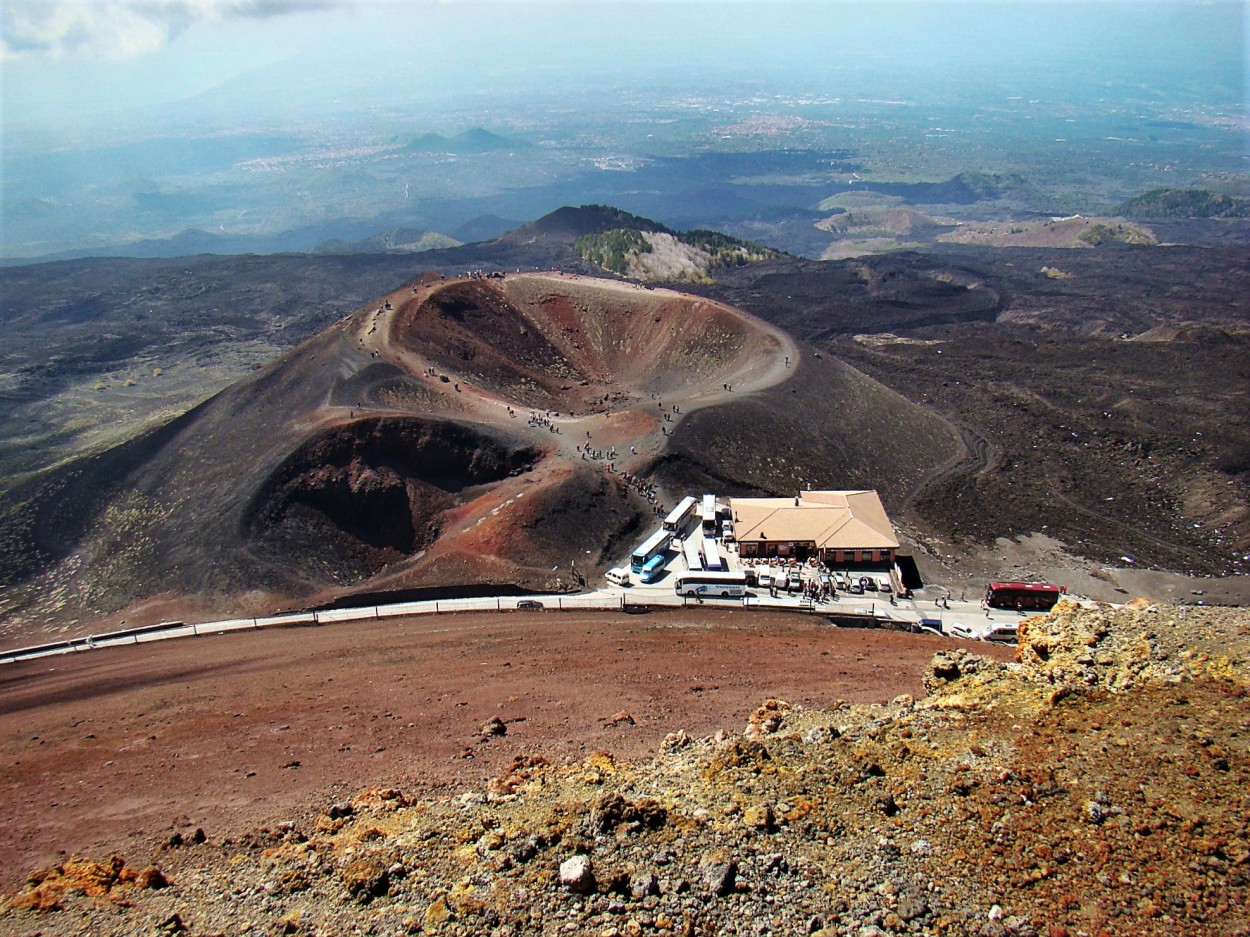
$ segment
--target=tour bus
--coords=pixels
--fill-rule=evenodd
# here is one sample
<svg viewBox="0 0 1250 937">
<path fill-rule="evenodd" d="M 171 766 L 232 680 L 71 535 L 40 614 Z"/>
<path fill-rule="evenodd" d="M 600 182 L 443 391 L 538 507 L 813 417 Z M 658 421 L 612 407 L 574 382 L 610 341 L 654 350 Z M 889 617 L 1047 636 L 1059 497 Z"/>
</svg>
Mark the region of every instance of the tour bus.
<svg viewBox="0 0 1250 937">
<path fill-rule="evenodd" d="M 693 496 L 686 496 L 663 521 L 663 528 L 673 533 L 678 533 L 683 529 L 698 505 L 698 499 Z"/>
<path fill-rule="evenodd" d="M 989 583 L 985 597 L 985 604 L 989 607 L 1009 609 L 1046 611 L 1054 606 L 1064 590 L 1054 584 L 1035 582 L 996 582 Z"/>
<path fill-rule="evenodd" d="M 703 568 L 699 542 L 692 538 L 687 538 L 683 544 L 683 550 L 688 569 L 691 571 L 699 571 Z"/>
<path fill-rule="evenodd" d="M 713 571 L 720 571 L 725 568 L 716 539 L 704 538 L 702 542 L 702 547 L 703 565 L 706 570 Z"/>
<path fill-rule="evenodd" d="M 667 550 L 672 538 L 671 532 L 660 530 L 655 533 L 632 554 L 630 566 L 632 572 L 640 573 L 647 562 L 658 555 L 663 555 Z"/>
<path fill-rule="evenodd" d="M 716 499 L 714 494 L 704 494 L 702 504 L 702 530 L 705 537 L 716 537 L 717 527 Z"/>
<path fill-rule="evenodd" d="M 676 578 L 675 590 L 678 595 L 708 597 L 740 597 L 746 594 L 746 581 L 745 574 L 741 572 L 699 572 L 682 574 Z"/>
<path fill-rule="evenodd" d="M 640 581 L 644 583 L 649 583 L 655 581 L 661 574 L 666 566 L 667 560 L 666 554 L 662 552 L 651 558 L 643 567 L 640 573 Z"/>
</svg>

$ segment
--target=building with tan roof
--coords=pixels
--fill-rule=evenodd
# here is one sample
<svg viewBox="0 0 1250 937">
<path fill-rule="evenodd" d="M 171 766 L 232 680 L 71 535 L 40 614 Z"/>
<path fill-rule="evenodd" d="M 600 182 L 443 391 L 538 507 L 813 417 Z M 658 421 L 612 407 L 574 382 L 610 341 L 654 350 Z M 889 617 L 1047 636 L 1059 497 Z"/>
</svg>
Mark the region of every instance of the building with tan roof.
<svg viewBox="0 0 1250 937">
<path fill-rule="evenodd" d="M 804 491 L 794 498 L 730 498 L 730 504 L 740 556 L 745 559 L 779 557 L 803 560 L 815 555 L 830 565 L 850 565 L 863 563 L 892 564 L 899 545 L 892 525 L 876 492 L 871 490 L 856 491 Z"/>
</svg>

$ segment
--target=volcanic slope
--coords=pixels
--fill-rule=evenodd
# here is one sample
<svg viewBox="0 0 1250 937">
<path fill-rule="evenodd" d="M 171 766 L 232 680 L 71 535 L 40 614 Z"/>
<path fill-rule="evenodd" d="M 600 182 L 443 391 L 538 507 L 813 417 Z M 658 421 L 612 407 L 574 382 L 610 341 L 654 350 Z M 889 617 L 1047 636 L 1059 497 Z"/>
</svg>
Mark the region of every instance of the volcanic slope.
<svg viewBox="0 0 1250 937">
<path fill-rule="evenodd" d="M 691 286 L 696 291 L 757 314 L 962 428 L 967 457 L 943 471 L 913 500 L 909 520 L 937 554 L 958 559 L 1000 539 L 1042 533 L 1098 564 L 1224 576 L 1243 573 L 1250 550 L 1250 436 L 1247 429 L 1250 325 L 1244 301 L 1250 282 L 1245 246 L 1208 248 L 1124 246 L 1090 250 L 995 248 L 953 244 L 931 254 L 903 253 L 851 262 L 772 261 L 728 271 L 712 286 Z M 989 569 L 971 562 L 958 573 L 975 580 L 1002 573 L 1003 550 L 995 548 Z M 1018 575 L 1048 577 L 1045 567 L 1033 566 Z"/>
<path fill-rule="evenodd" d="M 621 476 L 661 456 L 668 434 L 686 412 L 762 388 L 782 380 L 797 349 L 783 333 L 727 306 L 669 291 L 559 275 L 451 280 L 430 274 L 359 310 L 265 368 L 167 425 L 113 449 L 41 474 L 7 493 L 0 507 L 4 642 L 17 643 L 43 623 L 48 631 L 88 630 L 110 616 L 134 623 L 163 616 L 260 612 L 332 601 L 350 592 L 503 585 L 523 590 L 568 589 L 628 550 L 655 510 Z"/>
</svg>

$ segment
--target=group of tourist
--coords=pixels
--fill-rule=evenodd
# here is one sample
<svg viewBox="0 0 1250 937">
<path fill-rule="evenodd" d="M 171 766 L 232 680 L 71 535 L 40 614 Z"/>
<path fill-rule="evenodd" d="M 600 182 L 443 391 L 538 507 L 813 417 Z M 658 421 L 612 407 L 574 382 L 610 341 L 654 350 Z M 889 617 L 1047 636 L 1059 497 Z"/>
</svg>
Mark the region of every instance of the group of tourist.
<svg viewBox="0 0 1250 937">
<path fill-rule="evenodd" d="M 546 411 L 540 412 L 535 410 L 530 412 L 527 421 L 528 425 L 532 427 L 546 427 L 550 432 L 559 433 L 560 431 L 559 427 L 553 422 L 552 417 L 560 415 L 551 411 Z M 511 407 L 508 413 L 512 413 Z"/>
<path fill-rule="evenodd" d="M 655 486 L 645 478 L 624 471 L 619 475 L 628 485 L 636 490 L 651 506 L 655 515 L 663 517 L 667 515 L 668 510 L 665 505 L 659 502 Z"/>
</svg>

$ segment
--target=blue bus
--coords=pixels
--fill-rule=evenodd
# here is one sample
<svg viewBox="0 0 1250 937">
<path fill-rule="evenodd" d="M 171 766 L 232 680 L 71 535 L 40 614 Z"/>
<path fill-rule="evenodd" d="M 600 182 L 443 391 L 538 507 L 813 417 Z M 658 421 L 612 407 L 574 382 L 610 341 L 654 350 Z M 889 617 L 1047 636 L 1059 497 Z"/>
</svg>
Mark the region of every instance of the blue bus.
<svg viewBox="0 0 1250 937">
<path fill-rule="evenodd" d="M 660 553 L 647 562 L 643 567 L 640 573 L 640 580 L 644 583 L 649 583 L 655 581 L 663 572 L 667 563 L 667 555 L 664 553 Z"/>
<path fill-rule="evenodd" d="M 631 571 L 635 573 L 641 573 L 645 565 L 656 556 L 663 556 L 669 547 L 672 537 L 671 531 L 659 530 L 641 545 L 631 556 Z"/>
</svg>

